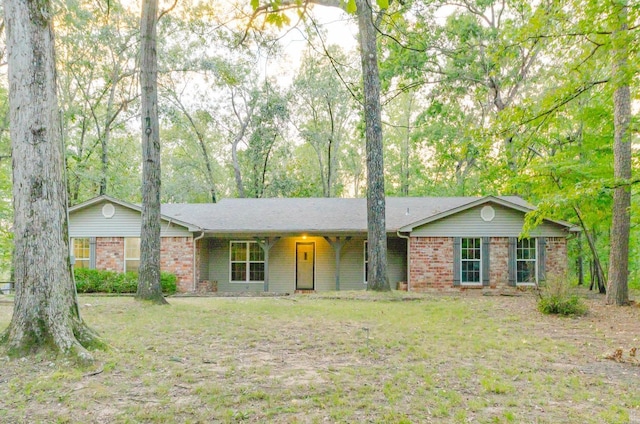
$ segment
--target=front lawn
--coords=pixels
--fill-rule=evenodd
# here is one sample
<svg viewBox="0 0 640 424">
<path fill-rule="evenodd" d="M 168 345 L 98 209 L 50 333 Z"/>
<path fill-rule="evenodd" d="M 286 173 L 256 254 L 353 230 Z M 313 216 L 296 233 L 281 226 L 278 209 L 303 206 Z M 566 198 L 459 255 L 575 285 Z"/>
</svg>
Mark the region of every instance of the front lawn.
<svg viewBox="0 0 640 424">
<path fill-rule="evenodd" d="M 368 295 L 301 296 L 262 298 L 170 298 L 170 307 L 142 305 L 130 298 L 80 297 L 83 318 L 111 344 L 110 351 L 94 353 L 99 363 L 92 369 L 78 369 L 44 355 L 22 360 L 0 359 L 0 422 L 71 422 L 75 423 L 148 422 L 243 422 L 310 423 L 339 422 L 422 423 L 426 422 L 609 423 L 640 422 L 640 366 L 629 350 L 640 345 L 640 307 L 605 307 L 601 298 L 587 300 L 591 312 L 582 318 L 561 318 L 538 313 L 534 296 L 425 295 L 402 301 L 399 294 L 380 297 Z M 0 330 L 8 326 L 13 304 L 0 301 Z M 609 359 L 621 347 L 621 362 Z"/>
</svg>

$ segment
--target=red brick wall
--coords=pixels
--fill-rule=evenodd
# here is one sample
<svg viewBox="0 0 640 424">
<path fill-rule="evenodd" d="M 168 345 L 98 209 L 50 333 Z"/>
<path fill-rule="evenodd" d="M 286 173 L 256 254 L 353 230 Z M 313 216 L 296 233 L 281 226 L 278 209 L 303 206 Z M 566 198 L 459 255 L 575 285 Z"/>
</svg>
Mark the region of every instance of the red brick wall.
<svg viewBox="0 0 640 424">
<path fill-rule="evenodd" d="M 193 241 L 192 237 L 161 237 L 161 270 L 175 274 L 178 279 L 178 291 L 184 292 L 193 290 Z M 96 269 L 123 272 L 124 268 L 124 237 L 98 237 L 96 240 Z"/>
<path fill-rule="evenodd" d="M 193 290 L 193 285 L 194 277 L 193 273 L 194 269 L 193 262 L 193 241 L 192 237 L 162 237 L 161 242 L 161 270 L 175 274 L 178 278 L 178 292 L 184 292 Z"/>
<path fill-rule="evenodd" d="M 411 291 L 423 291 L 434 288 L 448 288 L 453 286 L 453 238 L 447 237 L 410 237 L 410 256 L 409 260 L 410 274 L 410 279 L 409 286 Z"/>
<path fill-rule="evenodd" d="M 509 242 L 507 237 L 491 237 L 490 240 L 489 254 L 490 260 L 490 271 L 489 280 L 491 288 L 507 287 L 509 282 L 508 265 L 508 252 Z"/>
<path fill-rule="evenodd" d="M 98 237 L 96 240 L 96 269 L 119 272 L 123 272 L 124 266 L 124 238 L 120 237 Z"/>
<path fill-rule="evenodd" d="M 424 291 L 434 288 L 438 289 L 453 288 L 453 237 L 410 237 L 410 279 L 409 286 L 411 291 Z M 490 288 L 508 288 L 508 237 L 490 237 Z M 545 264 L 546 278 L 565 278 L 567 270 L 567 243 L 565 238 L 557 237 L 551 237 L 546 239 L 546 259 Z"/>
<path fill-rule="evenodd" d="M 556 237 L 550 237 L 546 239 L 545 251 L 546 257 L 545 266 L 546 276 L 547 280 L 557 278 L 562 279 L 567 277 L 567 268 L 568 264 L 567 251 L 567 242 L 566 238 Z"/>
</svg>

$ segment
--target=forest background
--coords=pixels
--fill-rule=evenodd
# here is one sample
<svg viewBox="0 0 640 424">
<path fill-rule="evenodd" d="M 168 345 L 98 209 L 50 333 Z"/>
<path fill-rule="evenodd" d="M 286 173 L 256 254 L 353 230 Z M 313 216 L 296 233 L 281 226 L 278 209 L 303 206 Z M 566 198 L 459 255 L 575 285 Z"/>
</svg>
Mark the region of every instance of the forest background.
<svg viewBox="0 0 640 424">
<path fill-rule="evenodd" d="M 624 183 L 631 190 L 630 287 L 640 288 L 640 246 L 637 209 L 640 60 L 640 5 L 631 5 L 623 41 L 629 55 L 627 71 L 631 92 L 632 178 L 622 182 L 614 178 L 613 140 L 614 136 L 612 66 L 619 41 L 615 2 L 569 1 L 418 0 L 392 3 L 377 21 L 382 89 L 386 191 L 388 196 L 465 196 L 514 193 L 539 206 L 540 214 L 577 223 L 586 230 L 570 242 L 571 267 L 576 279 L 582 272 L 588 282 L 596 255 L 608 270 L 613 190 Z M 328 15 L 318 6 L 256 17 L 250 3 L 184 1 L 160 5 L 167 10 L 158 23 L 163 202 L 212 202 L 227 197 L 364 197 L 366 186 L 360 59 L 355 47 L 355 18 L 335 9 L 340 31 L 322 21 Z M 76 204 L 102 193 L 139 204 L 142 168 L 139 138 L 139 9 L 130 3 L 68 0 L 56 3 L 58 85 L 70 204 Z M 1 40 L 0 64 L 0 280 L 8 278 L 11 260 L 11 149 L 9 137 L 5 39 Z M 303 48 L 291 46 L 294 38 L 306 39 Z M 591 236 L 594 248 L 587 248 L 586 235 Z"/>
</svg>

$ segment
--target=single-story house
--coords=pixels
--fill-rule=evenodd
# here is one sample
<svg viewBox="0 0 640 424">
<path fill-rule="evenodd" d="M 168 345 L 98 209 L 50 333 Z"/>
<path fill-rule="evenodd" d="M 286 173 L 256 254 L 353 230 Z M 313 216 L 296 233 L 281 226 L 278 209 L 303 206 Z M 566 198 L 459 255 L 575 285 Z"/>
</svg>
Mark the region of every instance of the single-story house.
<svg viewBox="0 0 640 424">
<path fill-rule="evenodd" d="M 266 199 L 225 199 L 215 204 L 163 204 L 161 210 L 161 268 L 177 275 L 179 292 L 210 290 L 225 292 L 260 291 L 282 293 L 365 289 L 367 282 L 367 218 L 366 199 L 327 198 L 270 198 Z M 388 277 L 393 288 L 400 283 L 410 291 L 453 288 L 503 288 L 509 286 L 532 285 L 547 278 L 563 278 L 567 270 L 567 238 L 577 229 L 567 222 L 545 219 L 525 237 L 521 237 L 526 213 L 534 210 L 533 206 L 516 196 L 488 196 L 482 197 L 386 198 L 386 224 L 388 240 Z M 118 271 L 137 271 L 140 255 L 141 207 L 107 196 L 101 196 L 69 208 L 71 245 L 76 266 Z"/>
</svg>

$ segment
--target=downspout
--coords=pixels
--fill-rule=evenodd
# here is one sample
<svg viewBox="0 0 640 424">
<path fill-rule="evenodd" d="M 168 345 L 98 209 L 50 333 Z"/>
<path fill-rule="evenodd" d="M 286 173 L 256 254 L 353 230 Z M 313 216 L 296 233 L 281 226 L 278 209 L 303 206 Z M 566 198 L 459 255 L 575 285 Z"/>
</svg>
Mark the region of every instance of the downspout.
<svg viewBox="0 0 640 424">
<path fill-rule="evenodd" d="M 196 293 L 197 287 L 196 275 L 197 259 L 196 261 L 197 250 L 196 245 L 197 247 L 197 241 L 202 239 L 204 237 L 205 233 L 203 229 L 200 229 L 201 233 L 201 235 L 193 239 L 193 284 L 192 291 Z"/>
<path fill-rule="evenodd" d="M 406 239 L 407 241 L 407 250 L 406 254 L 407 262 L 407 269 L 406 273 L 407 273 L 406 277 L 407 285 L 407 292 L 411 291 L 410 284 L 410 237 L 408 236 L 402 235 L 398 229 L 396 233 L 396 234 L 399 238 Z"/>
</svg>

